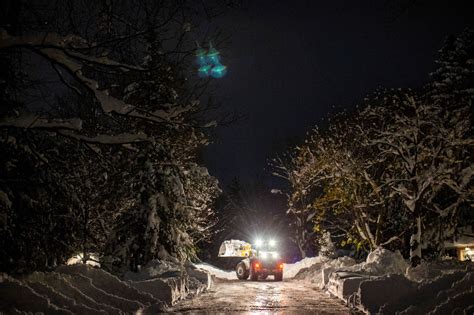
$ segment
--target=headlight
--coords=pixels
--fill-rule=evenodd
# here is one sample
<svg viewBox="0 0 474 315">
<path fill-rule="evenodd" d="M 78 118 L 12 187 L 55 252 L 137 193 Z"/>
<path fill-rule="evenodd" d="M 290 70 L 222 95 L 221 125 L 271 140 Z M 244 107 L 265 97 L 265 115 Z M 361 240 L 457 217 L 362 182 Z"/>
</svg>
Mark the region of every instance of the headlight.
<svg viewBox="0 0 474 315">
<path fill-rule="evenodd" d="M 268 253 L 266 252 L 261 252 L 260 256 L 263 260 L 264 259 L 268 258 Z"/>
<path fill-rule="evenodd" d="M 279 258 L 279 254 L 277 252 L 273 252 L 272 254 L 272 258 L 276 259 Z"/>
<path fill-rule="evenodd" d="M 255 246 L 258 247 L 260 247 L 263 243 L 261 239 L 257 239 L 255 242 Z"/>
<path fill-rule="evenodd" d="M 276 245 L 276 241 L 274 240 L 270 240 L 269 243 L 270 246 L 273 247 Z"/>
</svg>

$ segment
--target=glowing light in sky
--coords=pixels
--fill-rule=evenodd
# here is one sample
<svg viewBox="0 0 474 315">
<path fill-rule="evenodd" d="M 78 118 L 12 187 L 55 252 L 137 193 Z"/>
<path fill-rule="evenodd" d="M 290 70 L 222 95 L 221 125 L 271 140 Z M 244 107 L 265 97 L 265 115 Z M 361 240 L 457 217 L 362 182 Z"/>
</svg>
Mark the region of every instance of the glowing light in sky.
<svg viewBox="0 0 474 315">
<path fill-rule="evenodd" d="M 210 44 L 209 52 L 208 50 L 207 54 L 203 48 L 199 47 L 196 52 L 196 63 L 199 65 L 198 74 L 201 78 L 209 77 L 210 76 L 217 79 L 225 76 L 227 72 L 227 67 L 221 64 L 219 52 Z"/>
</svg>

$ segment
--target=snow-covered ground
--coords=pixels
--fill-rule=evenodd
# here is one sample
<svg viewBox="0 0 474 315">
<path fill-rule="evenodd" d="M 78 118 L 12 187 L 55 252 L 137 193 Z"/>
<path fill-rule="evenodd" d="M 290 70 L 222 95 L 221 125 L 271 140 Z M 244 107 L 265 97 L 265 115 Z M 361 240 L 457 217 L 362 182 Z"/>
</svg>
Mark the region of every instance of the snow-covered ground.
<svg viewBox="0 0 474 315">
<path fill-rule="evenodd" d="M 284 279 L 293 279 L 305 281 L 308 287 L 315 285 L 341 300 L 349 306 L 368 314 L 392 314 L 397 312 L 405 314 L 450 314 L 454 311 L 460 314 L 474 314 L 474 262 L 460 262 L 456 260 L 446 260 L 434 262 L 425 262 L 415 268 L 411 268 L 408 263 L 399 252 L 393 252 L 379 248 L 368 255 L 366 261 L 359 263 L 349 257 L 342 257 L 335 259 L 320 257 L 306 258 L 293 264 L 284 264 Z M 207 264 L 199 264 L 198 267 L 208 271 L 217 278 L 232 280 L 237 279 L 234 271 L 225 271 Z"/>
<path fill-rule="evenodd" d="M 265 281 L 255 283 L 249 282 L 236 286 L 234 281 L 219 282 L 219 288 L 211 290 L 213 295 L 234 297 L 240 294 L 245 298 L 250 299 L 240 287 L 249 283 L 248 289 L 259 293 L 267 287 L 280 293 L 262 296 L 262 299 L 268 299 L 273 306 L 282 304 L 283 295 L 285 300 L 294 300 L 291 288 L 298 289 L 302 297 L 306 288 L 313 293 L 318 287 L 330 293 L 348 305 L 368 314 L 392 314 L 396 313 L 409 314 L 474 314 L 474 263 L 452 260 L 424 263 L 412 269 L 399 253 L 379 248 L 369 254 L 365 262 L 357 264 L 352 258 L 344 257 L 333 259 L 322 257 L 306 258 L 294 264 L 284 264 L 284 278 L 288 283 L 276 283 Z M 138 274 L 129 273 L 120 279 L 100 269 L 81 264 L 59 267 L 53 272 L 44 273 L 38 272 L 19 278 L 14 278 L 0 272 L 0 313 L 35 313 L 58 314 L 85 313 L 89 314 L 154 313 L 166 310 L 180 301 L 190 297 L 194 297 L 213 286 L 212 277 L 228 280 L 238 280 L 234 271 L 225 271 L 205 263 L 194 265 L 190 263 L 181 266 L 170 262 L 154 261 L 145 266 Z M 192 302 L 185 302 L 186 307 L 194 307 Z M 299 304 L 290 303 L 286 306 L 292 308 Z M 310 303 L 318 304 L 313 298 Z M 220 307 L 218 302 L 214 307 Z"/>
<path fill-rule="evenodd" d="M 369 314 L 392 314 L 396 313 L 411 314 L 449 314 L 453 312 L 461 314 L 474 314 L 474 263 L 449 260 L 434 262 L 425 262 L 415 268 L 411 268 L 399 253 L 379 248 L 369 254 L 365 262 L 357 264 L 351 259 L 346 257 L 330 260 L 316 259 L 314 264 L 296 274 L 295 278 L 314 283 L 319 283 L 319 287 L 323 288 L 352 307 Z"/>
<path fill-rule="evenodd" d="M 138 274 L 126 274 L 125 279 L 121 279 L 103 270 L 82 264 L 58 267 L 54 272 L 36 272 L 20 278 L 14 278 L 6 274 L 0 274 L 0 314 L 33 313 L 56 314 L 70 314 L 74 313 L 87 314 L 157 313 L 165 310 L 180 300 L 198 295 L 212 286 L 212 277 L 207 271 L 199 269 L 190 263 L 184 266 L 160 261 L 153 261 L 142 269 Z"/>
</svg>

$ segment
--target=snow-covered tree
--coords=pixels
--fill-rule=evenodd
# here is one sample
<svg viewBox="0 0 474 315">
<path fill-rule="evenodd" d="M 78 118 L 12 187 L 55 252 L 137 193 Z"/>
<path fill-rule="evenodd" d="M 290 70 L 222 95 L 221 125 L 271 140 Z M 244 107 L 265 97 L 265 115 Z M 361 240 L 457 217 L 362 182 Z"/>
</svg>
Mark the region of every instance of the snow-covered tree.
<svg viewBox="0 0 474 315">
<path fill-rule="evenodd" d="M 283 164 L 281 158 L 275 168 L 277 174 L 282 177 L 291 179 L 291 187 L 288 197 L 289 212 L 301 216 L 300 220 L 307 222 L 306 230 L 311 232 L 320 240 L 329 232 L 332 238 L 340 244 L 354 245 L 358 249 L 365 248 L 369 250 L 381 245 L 386 245 L 398 239 L 401 228 L 388 229 L 393 225 L 391 221 L 391 213 L 393 208 L 386 199 L 386 191 L 378 179 L 383 171 L 383 167 L 377 163 L 370 148 L 364 147 L 361 140 L 365 135 L 360 129 L 362 122 L 356 117 L 345 114 L 334 118 L 326 131 L 316 128 L 309 134 L 303 145 L 296 147 L 289 163 Z"/>
<path fill-rule="evenodd" d="M 400 196 L 412 218 L 412 235 L 410 241 L 410 257 L 414 265 L 420 262 L 421 256 L 422 229 L 423 221 L 430 212 L 435 212 L 444 220 L 456 215 L 460 203 L 465 202 L 468 192 L 468 186 L 471 180 L 472 172 L 472 165 L 466 165 L 464 159 L 468 157 L 467 153 L 473 141 L 469 139 L 470 121 L 468 107 L 458 109 L 440 106 L 408 92 L 401 95 L 385 95 L 381 106 L 370 106 L 364 110 L 363 114 L 369 121 L 373 121 L 376 127 L 372 129 L 368 143 L 377 147 L 380 156 L 392 161 L 391 165 L 385 175 L 384 180 L 394 193 Z M 439 199 L 441 191 L 449 190 L 449 196 Z M 457 159 L 463 155 L 462 160 Z"/>
<path fill-rule="evenodd" d="M 303 258 L 307 256 L 308 252 L 312 251 L 316 244 L 316 234 L 314 230 L 312 221 L 316 214 L 316 210 L 313 206 L 315 195 L 319 195 L 322 191 L 322 185 L 327 173 L 323 168 L 314 173 L 308 170 L 316 164 L 321 164 L 319 160 L 314 158 L 313 153 L 306 147 L 296 147 L 296 153 L 290 152 L 281 157 L 277 157 L 272 161 L 273 175 L 274 175 L 287 181 L 289 188 L 285 194 L 287 199 L 287 214 L 290 219 L 290 226 L 293 232 L 291 238 L 298 247 L 300 254 Z"/>
<path fill-rule="evenodd" d="M 10 262 L 12 267 L 18 259 L 31 259 L 36 264 L 47 253 L 60 262 L 74 251 L 96 251 L 103 253 L 107 244 L 120 244 L 113 240 L 127 215 L 131 218 L 145 213 L 150 221 L 128 220 L 131 226 L 136 225 L 135 235 L 128 235 L 143 247 L 124 248 L 130 253 L 124 261 L 133 267 L 155 258 L 161 247 L 179 259 L 191 258 L 197 241 L 207 236 L 205 226 L 210 216 L 209 204 L 218 191 L 216 182 L 196 160 L 199 150 L 208 143 L 206 129 L 215 124 L 208 124 L 202 113 L 205 109 L 196 99 L 203 93 L 203 85 L 191 85 L 185 75 L 195 43 L 191 33 L 199 17 L 199 12 L 187 1 L 141 2 L 136 1 L 95 3 L 84 1 L 70 3 L 54 1 L 23 11 L 21 6 L 4 6 L 15 9 L 16 20 L 0 31 L 0 53 L 2 57 L 1 89 L 2 107 L 0 114 L 1 147 L 12 154 L 2 156 L 2 179 L 0 186 L 2 197 L 1 216 L 8 224 L 2 226 L 1 234 L 13 243 L 24 236 L 15 226 L 22 227 L 22 192 L 33 205 L 36 201 L 45 206 L 27 208 L 44 215 L 29 216 L 34 222 L 28 226 L 40 245 L 32 244 L 43 256 L 29 257 L 25 248 L 19 248 Z M 15 164 L 21 155 L 31 166 L 18 173 Z M 46 244 L 56 244 L 51 240 L 63 240 L 62 244 L 51 250 Z M 3 247 L 10 258 L 11 247 Z M 17 179 L 24 180 L 23 186 L 16 184 Z M 51 233 L 40 232 L 47 228 Z M 46 196 L 44 191 L 54 191 Z"/>
<path fill-rule="evenodd" d="M 428 249 L 436 255 L 441 252 L 444 241 L 455 234 L 464 217 L 471 218 L 473 189 L 472 180 L 472 153 L 473 147 L 472 130 L 473 38 L 473 31 L 467 30 L 458 37 L 449 39 L 440 52 L 439 67 L 432 75 L 433 80 L 419 91 L 397 89 L 377 91 L 353 112 L 340 115 L 333 119 L 326 130 L 314 129 L 302 145 L 292 150 L 287 160 L 276 160 L 276 175 L 285 178 L 290 185 L 288 196 L 289 213 L 301 215 L 300 221 L 312 220 L 318 233 L 331 232 L 332 237 L 339 235 L 343 236 L 352 243 L 365 244 L 371 249 L 380 246 L 398 246 L 402 249 L 407 230 L 411 231 L 409 251 L 413 265 L 418 264 L 421 258 L 421 248 Z"/>
</svg>

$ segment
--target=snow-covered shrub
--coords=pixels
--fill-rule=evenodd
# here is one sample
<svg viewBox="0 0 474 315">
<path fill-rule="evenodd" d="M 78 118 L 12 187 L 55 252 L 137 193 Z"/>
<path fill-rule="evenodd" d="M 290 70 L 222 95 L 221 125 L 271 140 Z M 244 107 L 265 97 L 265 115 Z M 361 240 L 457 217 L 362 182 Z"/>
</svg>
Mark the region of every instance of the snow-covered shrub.
<svg viewBox="0 0 474 315">
<path fill-rule="evenodd" d="M 324 232 L 321 237 L 319 241 L 320 250 L 319 251 L 319 255 L 325 257 L 331 258 L 332 259 L 337 257 L 336 251 L 336 247 L 333 241 L 332 241 L 330 232 Z"/>
</svg>

